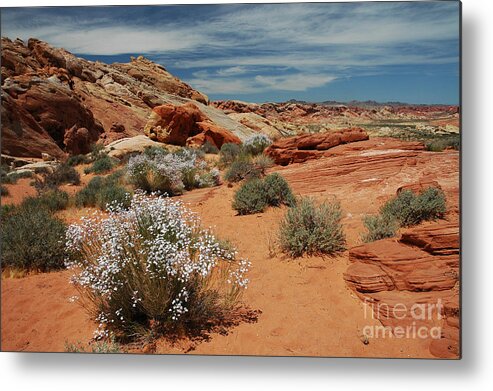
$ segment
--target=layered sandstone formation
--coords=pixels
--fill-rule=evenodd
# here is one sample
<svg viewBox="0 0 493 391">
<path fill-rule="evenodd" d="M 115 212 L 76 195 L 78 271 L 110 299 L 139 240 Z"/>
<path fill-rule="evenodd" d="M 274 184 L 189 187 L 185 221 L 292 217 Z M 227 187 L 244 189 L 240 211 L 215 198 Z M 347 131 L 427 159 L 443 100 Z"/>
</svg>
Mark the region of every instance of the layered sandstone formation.
<svg viewBox="0 0 493 391">
<path fill-rule="evenodd" d="M 26 43 L 20 40 L 11 41 L 7 38 L 2 38 L 1 68 L 2 84 L 2 154 L 13 156 L 40 158 L 43 152 L 59 158 L 66 153 L 85 153 L 93 143 L 99 140 L 107 144 L 113 141 L 142 134 L 144 127 L 153 108 L 164 104 L 181 105 L 191 102 L 214 124 L 232 133 L 241 139 L 248 137 L 253 131 L 229 117 L 223 111 L 210 106 L 207 97 L 172 75 L 163 67 L 142 57 L 132 58 L 130 63 L 109 65 L 79 58 L 63 49 L 54 48 L 42 41 L 31 39 Z"/>
<path fill-rule="evenodd" d="M 377 318 L 384 326 L 389 326 L 393 332 L 398 328 L 406 330 L 429 342 L 431 353 L 438 357 L 453 358 L 459 356 L 459 301 L 458 288 L 459 268 L 459 227 L 457 221 L 442 221 L 423 225 L 405 230 L 399 239 L 386 239 L 351 248 L 349 255 L 351 264 L 344 275 L 346 282 L 370 308 L 373 317 Z M 421 328 L 421 335 L 417 334 Z"/>
<path fill-rule="evenodd" d="M 359 141 L 367 140 L 369 136 L 362 128 L 348 128 L 340 131 L 313 134 L 309 134 L 281 139 L 275 142 L 265 150 L 265 154 L 271 157 L 277 165 L 287 165 L 291 163 L 300 163 L 305 161 L 322 157 L 327 155 L 327 150 L 339 145 Z"/>
</svg>

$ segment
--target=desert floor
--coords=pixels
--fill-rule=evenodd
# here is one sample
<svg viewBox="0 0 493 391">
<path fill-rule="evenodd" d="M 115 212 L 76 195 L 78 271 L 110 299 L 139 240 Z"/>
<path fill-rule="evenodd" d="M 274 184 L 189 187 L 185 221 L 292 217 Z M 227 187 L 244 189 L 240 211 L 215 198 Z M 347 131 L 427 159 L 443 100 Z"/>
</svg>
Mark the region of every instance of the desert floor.
<svg viewBox="0 0 493 391">
<path fill-rule="evenodd" d="M 347 251 L 336 257 L 306 257 L 293 260 L 284 256 L 275 247 L 274 240 L 280 219 L 285 212 L 284 208 L 270 208 L 263 214 L 236 217 L 231 202 L 236 186 L 231 188 L 224 184 L 219 187 L 192 191 L 181 197 L 201 218 L 204 226 L 212 227 L 218 236 L 230 240 L 237 246 L 240 257 L 251 260 L 250 284 L 243 297 L 244 303 L 251 309 L 261 311 L 256 322 L 244 323 L 230 329 L 227 335 L 213 334 L 208 341 L 194 342 L 184 341 L 172 344 L 160 339 L 153 350 L 157 353 L 166 353 L 304 356 L 411 357 L 432 358 L 427 340 L 385 339 L 373 339 L 366 345 L 361 333 L 362 327 L 378 322 L 365 315 L 364 304 L 345 283 L 343 275 L 349 264 Z M 286 178 L 296 194 L 313 196 L 320 200 L 335 197 L 340 200 L 345 214 L 343 221 L 349 248 L 361 243 L 360 236 L 363 231 L 362 217 L 367 214 L 376 213 L 379 207 L 403 185 L 429 179 L 437 181 L 446 193 L 449 205 L 449 214 L 456 216 L 458 211 L 459 181 L 459 155 L 457 151 L 432 152 L 403 150 L 392 140 L 375 139 L 362 143 L 354 143 L 334 148 L 333 156 L 303 163 L 273 168 Z M 20 278 L 2 278 L 1 294 L 2 350 L 19 351 L 64 351 L 66 343 L 89 343 L 95 327 L 84 310 L 68 299 L 77 293 L 69 283 L 70 271 L 63 271 L 28 276 Z M 18 185 L 8 185 L 11 195 L 2 202 L 16 202 L 34 190 L 27 185 L 25 180 L 20 180 Z M 62 217 L 75 222 L 85 211 L 70 209 L 62 212 Z"/>
</svg>

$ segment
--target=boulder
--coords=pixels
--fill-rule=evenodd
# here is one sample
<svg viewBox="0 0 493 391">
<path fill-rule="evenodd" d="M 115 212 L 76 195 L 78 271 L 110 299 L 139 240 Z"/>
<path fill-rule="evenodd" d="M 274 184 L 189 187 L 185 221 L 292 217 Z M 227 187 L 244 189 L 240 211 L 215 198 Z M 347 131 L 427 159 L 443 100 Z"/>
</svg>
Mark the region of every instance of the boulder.
<svg viewBox="0 0 493 391">
<path fill-rule="evenodd" d="M 144 129 L 144 133 L 152 140 L 164 143 L 183 146 L 188 145 L 201 146 L 207 141 L 219 148 L 225 143 L 240 143 L 241 141 L 235 134 L 224 128 L 213 123 L 194 103 L 189 102 L 179 106 L 171 104 L 167 104 L 155 107 L 152 112 L 149 120 Z"/>
</svg>

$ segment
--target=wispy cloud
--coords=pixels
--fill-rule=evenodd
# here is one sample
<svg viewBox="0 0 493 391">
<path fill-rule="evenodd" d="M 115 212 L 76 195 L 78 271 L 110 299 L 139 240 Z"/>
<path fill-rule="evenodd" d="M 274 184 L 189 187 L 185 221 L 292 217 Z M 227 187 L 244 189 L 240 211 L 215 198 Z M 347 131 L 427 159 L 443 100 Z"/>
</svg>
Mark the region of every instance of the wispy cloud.
<svg viewBox="0 0 493 391">
<path fill-rule="evenodd" d="M 186 81 L 207 93 L 250 93 L 254 91 L 302 91 L 330 83 L 334 78 L 353 76 L 397 66 L 458 64 L 459 15 L 457 2 L 376 3 L 344 3 L 240 5 L 220 5 L 179 7 L 117 7 L 29 9 L 4 9 L 2 13 L 2 35 L 26 39 L 33 36 L 78 54 L 89 56 L 117 56 L 123 54 L 144 54 L 168 67 L 189 70 Z"/>
</svg>

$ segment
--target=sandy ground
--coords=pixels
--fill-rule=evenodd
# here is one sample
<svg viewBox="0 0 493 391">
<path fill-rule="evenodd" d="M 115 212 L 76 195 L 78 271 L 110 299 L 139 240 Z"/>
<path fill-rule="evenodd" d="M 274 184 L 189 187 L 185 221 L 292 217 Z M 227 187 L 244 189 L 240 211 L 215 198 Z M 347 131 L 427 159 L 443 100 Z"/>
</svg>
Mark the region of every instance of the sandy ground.
<svg viewBox="0 0 493 391">
<path fill-rule="evenodd" d="M 185 342 L 172 346 L 163 340 L 157 341 L 155 353 L 227 354 L 252 355 L 276 355 L 384 357 L 413 357 L 432 358 L 426 341 L 389 338 L 371 340 L 368 344 L 364 343 L 361 332 L 363 326 L 377 324 L 363 304 L 346 285 L 342 276 L 348 265 L 347 251 L 336 257 L 308 257 L 292 260 L 282 256 L 274 244 L 278 223 L 284 212 L 282 208 L 271 208 L 261 215 L 236 216 L 230 205 L 235 189 L 223 185 L 217 188 L 196 190 L 181 197 L 191 208 L 199 213 L 205 226 L 212 226 L 218 236 L 231 240 L 238 248 L 240 257 L 251 260 L 250 284 L 242 299 L 251 309 L 261 311 L 256 323 L 243 323 L 229 330 L 227 335 L 213 334 L 211 340 L 194 345 Z M 66 271 L 30 276 L 18 279 L 2 279 L 1 336 L 2 350 L 49 351 L 64 351 L 66 342 L 89 343 L 95 326 L 81 307 L 69 300 L 76 292 L 68 282 L 70 273 Z M 339 198 L 345 211 L 344 223 L 349 247 L 359 243 L 359 236 L 362 231 L 361 215 L 376 211 L 384 198 L 394 194 L 398 186 L 434 172 L 443 188 L 456 193 L 458 185 L 458 155 L 455 151 L 432 155 L 424 152 L 413 164 L 401 164 L 395 169 L 381 169 L 370 173 L 359 170 L 346 170 L 335 175 L 326 170 L 332 167 L 330 158 L 278 169 L 288 180 L 296 193 L 314 195 L 318 198 Z M 67 219 L 73 221 L 79 218 L 69 210 L 64 212 Z M 436 164 L 430 165 L 431 158 Z"/>
</svg>

